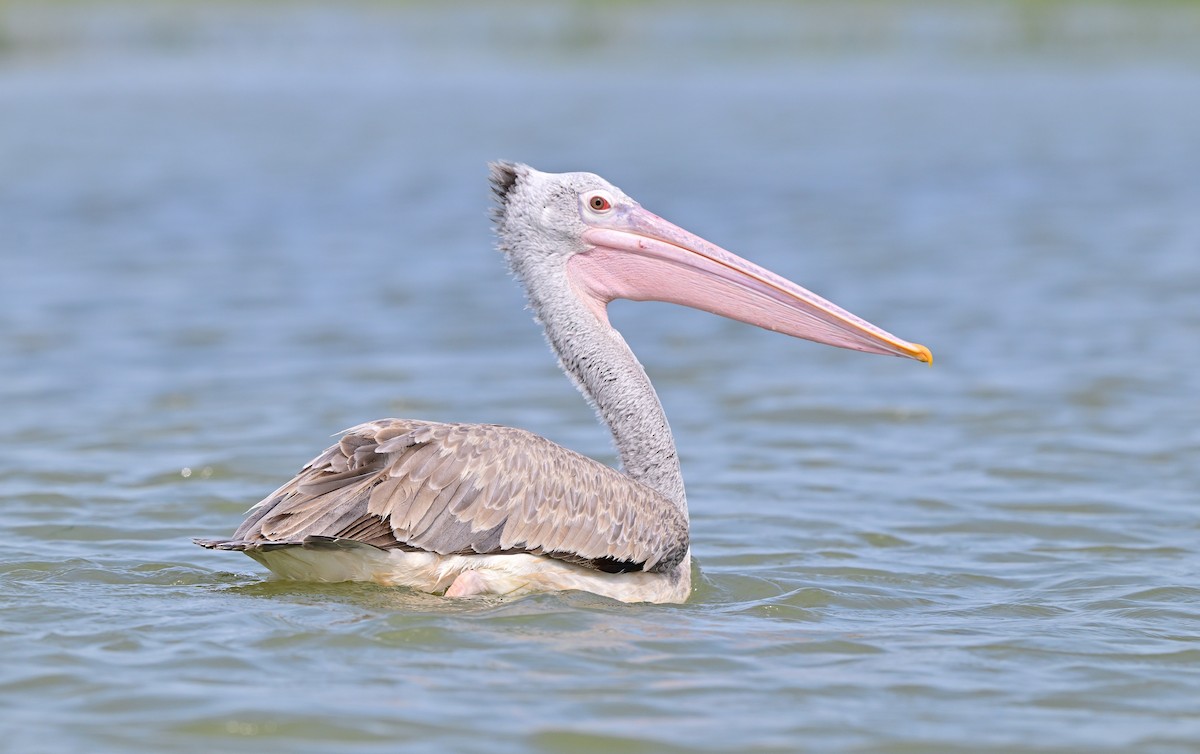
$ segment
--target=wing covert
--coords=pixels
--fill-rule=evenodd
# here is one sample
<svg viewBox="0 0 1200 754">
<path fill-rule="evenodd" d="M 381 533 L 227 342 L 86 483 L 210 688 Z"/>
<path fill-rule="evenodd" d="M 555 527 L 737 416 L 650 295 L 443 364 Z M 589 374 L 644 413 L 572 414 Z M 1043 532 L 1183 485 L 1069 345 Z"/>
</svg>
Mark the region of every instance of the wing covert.
<svg viewBox="0 0 1200 754">
<path fill-rule="evenodd" d="M 525 552 L 550 556 L 605 571 L 666 571 L 682 561 L 689 545 L 686 515 L 659 493 L 602 464 L 524 430 L 493 425 L 435 423 L 413 420 L 386 419 L 355 426 L 289 481 L 256 506 L 234 536 L 243 542 L 296 541 L 311 536 L 350 538 L 381 547 L 418 549 L 444 554 L 491 554 Z"/>
</svg>

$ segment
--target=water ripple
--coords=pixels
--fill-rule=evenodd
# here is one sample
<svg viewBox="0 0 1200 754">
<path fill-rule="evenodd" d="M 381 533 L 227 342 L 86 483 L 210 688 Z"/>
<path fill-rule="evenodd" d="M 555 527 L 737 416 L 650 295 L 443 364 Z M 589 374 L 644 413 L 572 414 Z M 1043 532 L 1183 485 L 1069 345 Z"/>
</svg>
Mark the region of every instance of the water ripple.
<svg viewBox="0 0 1200 754">
<path fill-rule="evenodd" d="M 1196 495 L 1200 428 L 1195 411 L 1200 174 L 1197 9 L 1191 5 L 1047 3 L 1017 11 L 1002 4 L 589 4 L 250 4 L 16 3 L 0 9 L 0 163 L 16 180 L 0 182 L 6 261 L 0 300 L 0 489 L 5 547 L 0 555 L 0 691 L 12 751 L 679 752 L 1192 752 L 1200 745 Z M 230 533 L 246 509 L 328 444 L 333 431 L 385 414 L 520 425 L 611 463 L 610 441 L 555 367 L 490 243 L 483 163 L 502 156 L 554 169 L 598 168 L 654 210 L 805 284 L 939 355 L 934 368 L 815 347 L 663 304 L 614 304 L 611 315 L 654 379 L 677 434 L 693 518 L 694 594 L 685 606 L 624 605 L 583 593 L 458 602 L 375 585 L 277 583 L 249 559 L 196 549 L 189 538 Z"/>
</svg>

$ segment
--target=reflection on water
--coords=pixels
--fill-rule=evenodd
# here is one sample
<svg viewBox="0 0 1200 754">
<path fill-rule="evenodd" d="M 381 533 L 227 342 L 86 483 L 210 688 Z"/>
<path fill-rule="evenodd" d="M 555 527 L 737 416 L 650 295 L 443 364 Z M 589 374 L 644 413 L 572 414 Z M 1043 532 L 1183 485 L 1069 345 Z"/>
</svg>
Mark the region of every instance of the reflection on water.
<svg viewBox="0 0 1200 754">
<path fill-rule="evenodd" d="M 18 3 L 0 7 L 0 214 L 6 270 L 0 281 L 0 484 L 6 546 L 0 560 L 0 674 L 14 750 L 169 751 L 282 747 L 292 751 L 467 751 L 1190 750 L 1200 743 L 1196 680 L 1198 374 L 1200 207 L 1200 6 L 1188 3 L 533 5 Z M 484 162 L 499 157 L 603 173 L 653 210 L 935 351 L 935 368 L 821 348 L 666 305 L 616 303 L 611 314 L 656 381 L 680 443 L 693 513 L 696 591 L 688 606 L 625 606 L 580 593 L 465 604 L 367 586 L 272 583 L 252 561 L 194 549 L 188 538 L 230 533 L 245 510 L 347 426 L 385 415 L 518 424 L 611 463 L 609 441 L 555 367 L 490 242 Z"/>
</svg>

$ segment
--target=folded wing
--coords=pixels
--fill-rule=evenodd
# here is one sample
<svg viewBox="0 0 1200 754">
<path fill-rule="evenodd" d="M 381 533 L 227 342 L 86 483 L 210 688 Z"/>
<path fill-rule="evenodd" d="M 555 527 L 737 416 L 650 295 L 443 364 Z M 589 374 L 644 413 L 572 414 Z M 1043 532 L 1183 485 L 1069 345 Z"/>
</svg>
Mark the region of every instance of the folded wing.
<svg viewBox="0 0 1200 754">
<path fill-rule="evenodd" d="M 600 463 L 521 429 L 491 425 L 447 424 L 410 420 L 388 419 L 355 426 L 292 479 L 257 505 L 229 542 L 200 542 L 206 546 L 239 549 L 303 542 L 306 537 L 351 540 L 380 547 L 413 549 L 443 554 L 497 554 L 522 552 L 549 556 L 603 571 L 667 571 L 682 560 L 689 546 L 686 516 L 661 494 Z"/>
</svg>

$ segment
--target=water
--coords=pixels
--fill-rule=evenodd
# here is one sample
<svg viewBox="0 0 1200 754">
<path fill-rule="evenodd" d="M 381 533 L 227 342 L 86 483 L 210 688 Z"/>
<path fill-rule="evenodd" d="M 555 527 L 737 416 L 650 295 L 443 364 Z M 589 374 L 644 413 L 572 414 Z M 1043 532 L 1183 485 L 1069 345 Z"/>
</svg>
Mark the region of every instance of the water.
<svg viewBox="0 0 1200 754">
<path fill-rule="evenodd" d="M 585 5 L 482 6 L 8 3 L 0 12 L 0 303 L 0 527 L 0 716 L 5 751 L 582 752 L 1196 751 L 1200 746 L 1200 463 L 1200 210 L 1200 9 L 1188 3 Z M 609 441 L 553 364 L 489 241 L 484 161 L 499 157 L 604 174 L 656 212 L 792 278 L 936 354 L 935 367 L 817 347 L 664 304 L 614 304 L 613 317 L 655 379 L 679 441 L 693 514 L 696 591 L 686 606 L 626 606 L 581 593 L 460 604 L 374 586 L 274 583 L 249 559 L 192 547 L 189 537 L 229 534 L 247 508 L 325 446 L 335 430 L 383 415 L 521 425 L 610 462 Z"/>
</svg>

